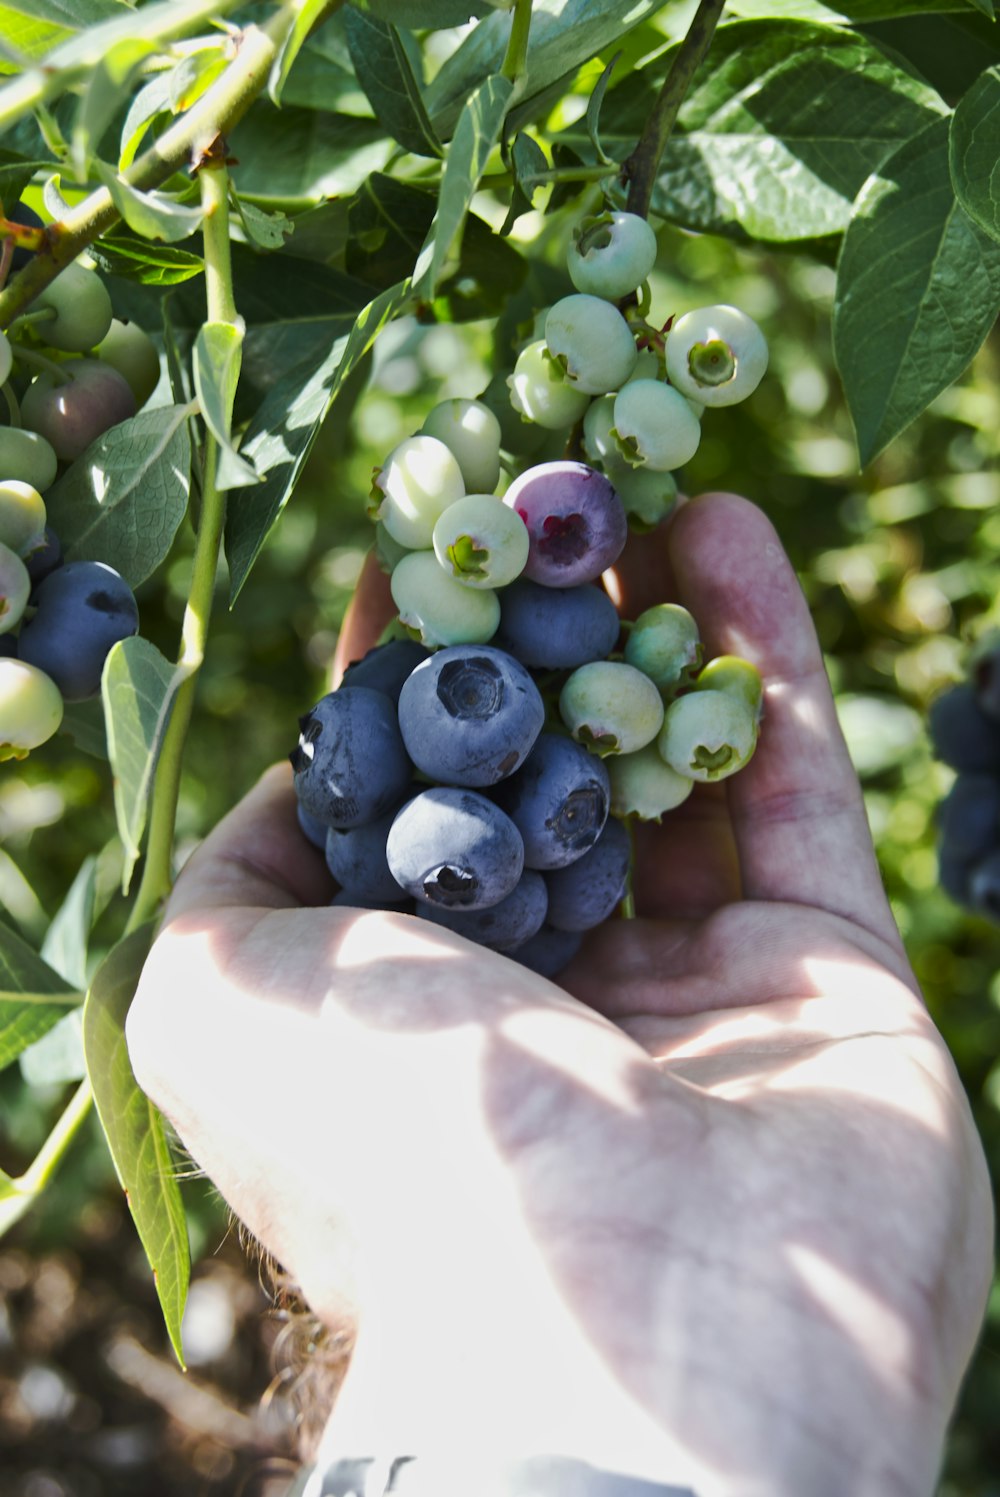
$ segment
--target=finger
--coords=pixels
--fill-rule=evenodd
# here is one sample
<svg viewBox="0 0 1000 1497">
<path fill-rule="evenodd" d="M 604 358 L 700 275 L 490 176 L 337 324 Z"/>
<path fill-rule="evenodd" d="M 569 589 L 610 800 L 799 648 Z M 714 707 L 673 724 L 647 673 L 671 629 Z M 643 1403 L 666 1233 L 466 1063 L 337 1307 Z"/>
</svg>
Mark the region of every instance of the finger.
<svg viewBox="0 0 1000 1497">
<path fill-rule="evenodd" d="M 349 664 L 362 658 L 366 652 L 374 646 L 382 632 L 395 615 L 396 611 L 391 595 L 388 577 L 382 570 L 376 554 L 372 549 L 366 557 L 353 595 L 347 609 L 338 639 L 331 670 L 332 688 L 339 686 L 345 670 Z"/>
<path fill-rule="evenodd" d="M 685 506 L 668 529 L 667 540 L 683 603 L 694 613 L 710 653 L 733 653 L 753 660 L 765 680 L 765 706 L 759 747 L 749 765 L 727 782 L 729 804 L 739 856 L 745 897 L 813 905 L 844 916 L 887 939 L 899 942 L 877 867 L 860 788 L 843 739 L 810 614 L 793 569 L 770 522 L 753 504 L 732 494 L 710 494 Z"/>
<path fill-rule="evenodd" d="M 271 767 L 241 802 L 214 829 L 182 868 L 166 908 L 167 923 L 188 910 L 205 910 L 230 906 L 249 906 L 281 909 L 328 904 L 335 887 L 321 853 L 308 841 L 298 825 L 290 764 L 279 764 Z"/>
</svg>

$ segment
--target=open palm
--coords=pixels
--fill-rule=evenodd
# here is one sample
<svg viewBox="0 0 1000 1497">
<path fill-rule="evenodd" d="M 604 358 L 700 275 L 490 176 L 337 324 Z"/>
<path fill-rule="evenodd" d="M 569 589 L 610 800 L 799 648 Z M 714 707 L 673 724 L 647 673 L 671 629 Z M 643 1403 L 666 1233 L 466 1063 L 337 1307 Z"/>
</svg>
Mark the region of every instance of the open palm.
<svg viewBox="0 0 1000 1497">
<path fill-rule="evenodd" d="M 412 918 L 327 908 L 328 876 L 295 829 L 290 775 L 275 769 L 207 840 L 182 873 L 130 1015 L 129 1040 L 138 1076 L 238 1213 L 296 1275 L 319 1313 L 358 1322 L 359 1346 L 330 1433 L 341 1450 L 445 1448 L 462 1429 L 473 1447 L 568 1451 L 647 1476 L 691 1483 L 700 1496 L 931 1494 L 947 1418 L 976 1335 L 990 1272 L 990 1200 L 981 1151 L 954 1068 L 920 998 L 880 883 L 857 781 L 844 747 L 807 609 L 771 525 L 745 500 L 717 494 L 684 506 L 664 534 L 631 548 L 613 585 L 628 616 L 669 593 L 692 609 L 711 651 L 747 654 L 765 677 L 765 718 L 757 757 L 726 785 L 706 788 L 636 839 L 636 917 L 594 930 L 557 985 Z M 341 639 L 341 661 L 361 653 L 384 620 L 385 592 L 370 572 Z"/>
</svg>

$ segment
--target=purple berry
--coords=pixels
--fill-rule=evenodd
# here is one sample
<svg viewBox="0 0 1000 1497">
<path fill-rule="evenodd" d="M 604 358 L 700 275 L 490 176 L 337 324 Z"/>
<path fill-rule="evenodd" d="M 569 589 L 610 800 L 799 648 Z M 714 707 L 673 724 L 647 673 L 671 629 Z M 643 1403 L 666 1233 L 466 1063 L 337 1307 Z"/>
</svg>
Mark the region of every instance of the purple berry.
<svg viewBox="0 0 1000 1497">
<path fill-rule="evenodd" d="M 563 588 L 594 582 L 617 558 L 624 547 L 628 529 L 624 505 L 608 479 L 596 470 L 576 461 L 558 461 L 534 465 L 513 481 L 503 500 L 519 514 L 529 530 L 529 556 L 523 575 L 545 586 Z"/>
</svg>

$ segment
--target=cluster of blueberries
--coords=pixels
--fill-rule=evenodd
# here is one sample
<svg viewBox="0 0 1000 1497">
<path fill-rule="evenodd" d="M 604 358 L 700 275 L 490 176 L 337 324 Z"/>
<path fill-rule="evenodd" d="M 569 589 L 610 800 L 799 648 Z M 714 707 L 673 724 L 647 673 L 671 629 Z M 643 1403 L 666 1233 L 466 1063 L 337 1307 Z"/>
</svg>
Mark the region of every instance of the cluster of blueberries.
<svg viewBox="0 0 1000 1497">
<path fill-rule="evenodd" d="M 931 739 L 938 757 L 957 772 L 955 781 L 939 809 L 938 831 L 940 883 L 956 902 L 977 913 L 1000 921 L 1000 643 L 994 635 L 983 642 L 974 658 L 968 679 L 947 689 L 931 705 L 929 723 Z"/>
<path fill-rule="evenodd" d="M 300 826 L 325 857 L 339 888 L 335 903 L 404 910 L 436 922 L 552 976 L 566 966 L 589 929 L 611 916 L 626 891 L 630 864 L 629 818 L 658 819 L 685 801 L 696 781 L 719 781 L 745 765 L 756 747 L 762 699 L 760 676 L 750 662 L 726 655 L 704 664 L 697 623 L 680 605 L 659 604 L 624 626 L 599 579 L 622 552 L 629 527 L 656 525 L 676 501 L 674 470 L 690 459 L 698 444 L 702 409 L 741 400 L 755 388 L 767 364 L 767 347 L 755 323 L 732 307 L 702 308 L 657 334 L 642 317 L 643 285 L 656 259 L 656 238 L 643 218 L 610 211 L 585 221 L 577 230 L 566 263 L 576 291 L 551 306 L 507 379 L 510 403 L 525 421 L 569 433 L 569 445 L 589 459 L 536 462 L 501 488 L 501 423 L 484 400 L 450 399 L 434 407 L 418 433 L 397 445 L 376 472 L 369 508 L 397 612 L 396 635 L 347 669 L 342 684 L 304 715 L 292 760 Z"/>
<path fill-rule="evenodd" d="M 16 325 L 12 337 L 0 332 L 0 376 L 8 424 L 0 426 L 0 676 L 0 759 L 21 758 L 54 735 L 62 720 L 64 705 L 98 694 L 104 662 L 114 642 L 138 632 L 138 612 L 130 587 L 110 565 L 81 559 L 64 564 L 59 539 L 47 521 L 44 496 L 64 467 L 75 461 L 98 436 L 134 414 L 151 396 L 160 376 L 160 360 L 152 340 L 137 325 L 115 321 L 107 289 L 96 272 L 74 262 L 40 295 L 23 324 Z M 20 204 L 15 221 L 38 227 L 42 221 Z M 4 260 L 16 266 L 24 251 L 18 249 Z"/>
</svg>

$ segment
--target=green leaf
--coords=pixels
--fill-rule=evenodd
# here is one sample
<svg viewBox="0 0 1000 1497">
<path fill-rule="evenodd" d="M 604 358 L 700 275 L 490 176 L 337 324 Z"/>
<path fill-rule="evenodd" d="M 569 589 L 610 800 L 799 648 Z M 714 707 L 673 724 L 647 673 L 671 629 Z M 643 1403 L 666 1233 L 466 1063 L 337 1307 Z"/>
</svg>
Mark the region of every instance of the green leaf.
<svg viewBox="0 0 1000 1497">
<path fill-rule="evenodd" d="M 230 436 L 233 405 L 241 366 L 244 331 L 241 319 L 239 326 L 226 322 L 207 322 L 199 329 L 194 346 L 192 368 L 196 396 L 205 423 L 219 444 L 220 454 L 219 485 L 228 489 L 258 482 L 258 474 L 236 451 Z"/>
<path fill-rule="evenodd" d="M 470 97 L 461 115 L 446 159 L 435 217 L 414 269 L 414 294 L 418 299 L 432 300 L 449 258 L 459 246 L 466 215 L 490 155 L 499 139 L 513 86 L 507 78 L 496 76 L 487 79 Z"/>
<path fill-rule="evenodd" d="M 597 159 L 600 163 L 611 165 L 615 164 L 602 147 L 599 130 L 601 110 L 613 70 L 621 55 L 620 50 L 612 58 L 604 69 L 589 99 L 585 117 L 587 131 Z"/>
<path fill-rule="evenodd" d="M 166 1328 L 182 1367 L 181 1325 L 190 1274 L 190 1253 L 183 1202 L 162 1116 L 138 1087 L 129 1059 L 124 1032 L 125 1021 L 152 938 L 152 925 L 135 931 L 113 948 L 96 973 L 84 1006 L 83 1031 L 86 1061 L 97 1109 L 118 1177 L 153 1273 Z"/>
<path fill-rule="evenodd" d="M 0 922 L 0 1068 L 4 1068 L 57 1024 L 66 1012 L 67 1005 L 78 1002 L 78 997 L 69 984 L 8 926 Z"/>
<path fill-rule="evenodd" d="M 49 520 L 60 536 L 66 560 L 83 559 L 103 561 L 116 568 L 134 589 L 165 559 L 187 508 L 190 466 L 189 407 L 177 405 L 144 411 L 116 426 L 92 443 L 45 495 Z"/>
<path fill-rule="evenodd" d="M 172 87 L 171 73 L 156 74 L 135 96 L 128 110 L 121 130 L 120 145 L 119 170 L 123 172 L 134 159 L 148 129 L 158 117 L 171 114 Z"/>
<path fill-rule="evenodd" d="M 108 757 L 104 725 L 100 701 L 96 698 L 80 703 L 66 704 L 59 732 L 68 736 L 79 750 L 103 761 Z"/>
<path fill-rule="evenodd" d="M 101 270 L 140 284 L 164 286 L 178 284 L 201 274 L 205 264 L 201 257 L 184 250 L 163 246 L 158 246 L 122 235 L 104 237 L 91 244 L 88 252 Z"/>
<path fill-rule="evenodd" d="M 436 200 L 434 192 L 375 172 L 366 181 L 350 203 L 345 251 L 346 269 L 376 289 L 409 277 L 434 218 Z"/>
<path fill-rule="evenodd" d="M 205 214 L 201 207 L 186 207 L 165 194 L 157 192 L 141 192 L 126 183 L 116 171 L 103 162 L 98 161 L 93 164 L 95 172 L 109 192 L 116 209 L 129 227 L 144 239 L 172 243 L 188 237 L 198 229 Z"/>
<path fill-rule="evenodd" d="M 87 181 L 90 155 L 98 150 L 104 133 L 131 94 L 131 86 L 134 74 L 153 49 L 149 42 L 140 37 L 128 37 L 116 43 L 93 69 L 86 81 L 73 124 L 71 136 L 72 160 L 76 181 Z"/>
<path fill-rule="evenodd" d="M 10 151 L 0 149 L 0 203 L 12 208 L 17 203 L 37 171 L 50 169 L 53 163 L 40 160 L 30 160 Z"/>
<path fill-rule="evenodd" d="M 226 521 L 225 548 L 230 571 L 230 602 L 235 602 L 270 530 L 287 501 L 323 421 L 346 378 L 375 341 L 382 328 L 412 305 L 408 281 L 388 289 L 362 309 L 348 332 L 339 338 L 320 361 L 304 364 L 281 380 L 272 390 L 254 418 L 241 447 L 244 454 L 265 477 L 261 486 L 238 493 L 229 504 Z"/>
<path fill-rule="evenodd" d="M 840 256 L 833 322 L 834 350 L 855 427 L 862 466 L 870 461 L 966 369 L 1000 312 L 1000 247 L 970 220 L 955 199 L 947 169 L 949 121 L 945 118 L 935 122 L 886 161 L 860 192 Z"/>
<path fill-rule="evenodd" d="M 1000 240 L 1000 64 L 985 71 L 959 103 L 952 118 L 949 141 L 949 163 L 954 189 L 960 205 L 977 226 L 996 240 Z"/>
<path fill-rule="evenodd" d="M 530 136 L 521 131 L 515 137 L 510 155 L 510 164 L 514 179 L 514 188 L 508 213 L 500 232 L 503 236 L 508 234 L 518 217 L 532 208 L 534 194 L 540 185 L 537 175 L 548 171 L 550 165 L 541 146 Z"/>
<path fill-rule="evenodd" d="M 236 212 L 249 242 L 263 250 L 281 249 L 287 237 L 295 231 L 296 223 L 281 212 L 268 213 L 251 203 L 242 201 L 233 194 L 233 201 Z"/>
<path fill-rule="evenodd" d="M 41 948 L 41 956 L 72 988 L 85 989 L 87 985 L 87 955 L 90 933 L 93 923 L 95 906 L 97 859 L 90 856 L 84 859 L 72 884 L 59 909 L 52 920 Z"/>
<path fill-rule="evenodd" d="M 399 25 L 416 28 L 442 29 L 464 24 L 469 19 L 485 13 L 493 7 L 484 0 L 436 0 L 360 0 L 358 8 L 372 15 Z"/>
<path fill-rule="evenodd" d="M 861 24 L 883 20 L 898 20 L 906 17 L 931 13 L 962 12 L 972 8 L 983 10 L 986 15 L 992 15 L 991 0 L 829 0 L 828 4 L 820 0 L 728 0 L 727 11 L 733 15 L 751 18 L 786 19 L 801 19 L 835 23 L 840 22 Z"/>
<path fill-rule="evenodd" d="M 292 67 L 311 32 L 331 7 L 331 0 L 304 0 L 297 12 L 293 25 L 283 40 L 271 69 L 268 82 L 268 94 L 274 104 L 280 106 L 283 91 Z"/>
<path fill-rule="evenodd" d="M 353 192 L 371 171 L 383 169 L 394 148 L 377 121 L 286 106 L 279 111 L 266 101 L 258 100 L 232 133 L 231 144 L 240 164 L 233 175 L 241 197 L 293 211 L 330 197 Z"/>
<path fill-rule="evenodd" d="M 33 60 L 47 53 L 51 48 L 68 39 L 77 31 L 120 14 L 123 7 L 119 0 L 73 0 L 69 3 L 60 3 L 56 0 L 7 0 L 0 7 L 0 35 L 11 50 Z"/>
<path fill-rule="evenodd" d="M 356 74 L 382 127 L 407 151 L 421 156 L 441 156 L 442 148 L 424 106 L 420 83 L 414 73 L 395 26 L 349 7 L 344 14 L 344 23 Z"/>
<path fill-rule="evenodd" d="M 123 892 L 127 893 L 141 849 L 153 779 L 176 694 L 187 673 L 167 660 L 153 644 L 138 635 L 117 643 L 109 654 L 102 673 L 102 694 L 109 756 L 114 777 L 114 798 L 117 826 L 124 851 Z"/>
<path fill-rule="evenodd" d="M 780 242 L 823 237 L 845 230 L 858 189 L 884 158 L 947 109 L 940 97 L 916 76 L 902 69 L 867 38 L 842 29 L 799 22 L 739 21 L 720 28 L 680 110 L 678 126 L 665 151 L 652 203 L 654 213 L 692 229 L 713 233 L 736 229 L 756 239 Z M 608 92 L 601 116 L 604 147 L 624 161 L 635 144 L 673 54 L 673 49 Z M 582 123 L 562 135 L 593 160 Z"/>
<path fill-rule="evenodd" d="M 533 0 L 530 39 L 526 72 L 518 87 L 518 104 L 530 100 L 607 47 L 620 45 L 623 36 L 662 7 L 662 0 Z M 437 133 L 446 139 L 471 93 L 491 75 L 501 71 L 511 26 L 510 14 L 497 11 L 483 19 L 444 63 L 425 93 L 425 103 Z"/>
</svg>

